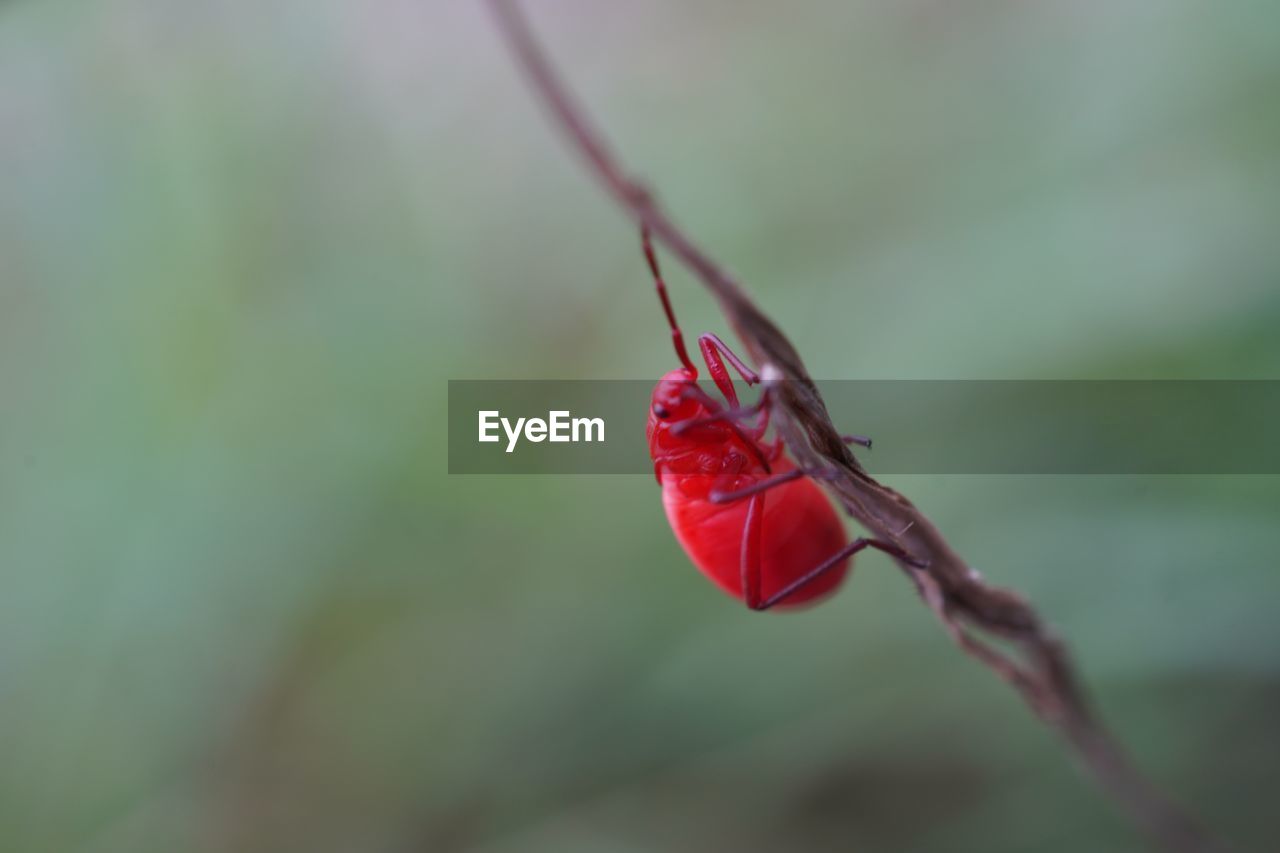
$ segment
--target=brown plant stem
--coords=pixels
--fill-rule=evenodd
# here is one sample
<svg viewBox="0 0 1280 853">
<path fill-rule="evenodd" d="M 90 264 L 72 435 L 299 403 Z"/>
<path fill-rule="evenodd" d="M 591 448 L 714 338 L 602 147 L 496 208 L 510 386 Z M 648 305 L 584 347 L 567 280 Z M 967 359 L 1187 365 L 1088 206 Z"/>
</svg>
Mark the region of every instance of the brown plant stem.
<svg viewBox="0 0 1280 853">
<path fill-rule="evenodd" d="M 923 571 L 896 560 L 955 644 L 1014 687 L 1041 720 L 1058 730 L 1106 793 L 1152 838 L 1171 851 L 1219 849 L 1188 815 L 1146 781 L 1092 711 L 1068 653 L 1027 601 L 1014 592 L 989 585 L 953 550 L 935 526 L 903 495 L 873 479 L 847 449 L 797 351 L 776 326 L 754 304 L 737 282 L 693 243 L 611 153 L 585 113 L 574 102 L 535 40 L 514 0 L 488 0 L 495 18 L 527 78 L 592 173 L 632 219 L 642 224 L 704 283 L 772 387 L 774 424 L 800 467 L 820 473 L 817 479 L 853 517 L 877 538 L 890 541 L 929 564 Z M 985 638 L 1008 640 L 1019 654 L 1009 654 Z"/>
</svg>

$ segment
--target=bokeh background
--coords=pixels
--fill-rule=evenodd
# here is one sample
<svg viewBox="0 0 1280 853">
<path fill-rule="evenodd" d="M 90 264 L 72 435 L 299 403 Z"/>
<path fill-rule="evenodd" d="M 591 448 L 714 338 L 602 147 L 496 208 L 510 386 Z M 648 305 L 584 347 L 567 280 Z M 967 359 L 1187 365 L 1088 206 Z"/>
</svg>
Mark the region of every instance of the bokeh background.
<svg viewBox="0 0 1280 853">
<path fill-rule="evenodd" d="M 656 377 L 674 363 L 630 225 L 586 178 L 531 100 L 480 4 L 431 0 L 8 1 L 0 9 L 0 846 L 15 851 L 1120 851 L 1143 843 L 1006 687 L 953 650 L 896 569 L 868 554 L 840 597 L 803 615 L 749 615 L 690 568 L 669 532 L 649 477 L 448 477 L 445 426 L 446 379 Z M 736 272 L 801 348 L 816 376 L 835 378 L 1277 378 L 1280 363 L 1280 9 L 1266 0 L 1182 0 L 606 3 L 530 0 L 532 23 L 622 152 L 695 236 Z M 988 577 L 1026 592 L 1070 641 L 1107 718 L 1151 776 L 1243 849 L 1273 849 L 1280 766 L 1280 482 L 1274 477 L 918 477 L 894 478 Z M 726 331 L 705 294 L 671 264 L 671 286 L 687 329 Z"/>
</svg>

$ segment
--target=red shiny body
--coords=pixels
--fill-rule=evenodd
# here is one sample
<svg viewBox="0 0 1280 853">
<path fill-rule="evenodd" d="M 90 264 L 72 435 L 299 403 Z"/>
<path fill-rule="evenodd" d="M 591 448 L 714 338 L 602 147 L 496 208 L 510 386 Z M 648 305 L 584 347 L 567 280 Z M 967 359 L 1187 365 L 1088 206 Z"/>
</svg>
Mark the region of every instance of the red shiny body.
<svg viewBox="0 0 1280 853">
<path fill-rule="evenodd" d="M 744 585 L 749 513 L 752 500 L 759 501 L 763 510 L 750 555 L 759 576 L 757 592 L 762 599 L 780 592 L 850 543 L 841 523 L 827 496 L 810 479 L 803 477 L 773 486 L 750 499 L 713 503 L 712 493 L 736 492 L 795 469 L 780 443 L 766 444 L 757 430 L 725 420 L 699 423 L 691 428 L 678 428 L 683 421 L 706 420 L 715 412 L 697 395 L 687 393 L 698 374 L 689 367 L 672 370 L 655 387 L 647 428 L 649 449 L 662 490 L 665 513 L 679 542 L 696 566 L 724 591 L 750 604 Z M 830 595 L 843 581 L 852 558 L 847 558 L 777 602 L 779 608 L 811 603 Z M 720 388 L 730 381 L 720 365 L 707 362 Z"/>
</svg>

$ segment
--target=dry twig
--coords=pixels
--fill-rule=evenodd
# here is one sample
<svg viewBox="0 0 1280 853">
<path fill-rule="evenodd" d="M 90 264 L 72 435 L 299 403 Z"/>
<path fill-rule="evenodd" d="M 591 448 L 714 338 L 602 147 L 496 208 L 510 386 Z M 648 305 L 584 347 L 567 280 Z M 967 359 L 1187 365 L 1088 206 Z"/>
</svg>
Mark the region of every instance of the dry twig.
<svg viewBox="0 0 1280 853">
<path fill-rule="evenodd" d="M 495 16 L 525 74 L 596 177 L 634 221 L 643 224 L 702 281 L 774 388 L 774 423 L 800 467 L 819 473 L 818 481 L 833 493 L 845 510 L 877 538 L 897 543 L 907 552 L 929 562 L 925 571 L 896 560 L 956 645 L 1012 685 L 1041 720 L 1059 731 L 1110 796 L 1153 838 L 1169 849 L 1183 851 L 1216 849 L 1210 838 L 1182 811 L 1144 779 L 1091 710 L 1068 653 L 1024 598 L 1008 590 L 990 586 L 953 550 L 933 524 L 906 497 L 873 479 L 850 453 L 830 419 L 821 397 L 793 345 L 722 268 L 702 252 L 668 217 L 642 185 L 628 175 L 567 92 L 537 44 L 513 0 L 489 0 Z M 1010 654 L 989 642 L 986 637 L 1008 640 L 1020 654 Z"/>
</svg>

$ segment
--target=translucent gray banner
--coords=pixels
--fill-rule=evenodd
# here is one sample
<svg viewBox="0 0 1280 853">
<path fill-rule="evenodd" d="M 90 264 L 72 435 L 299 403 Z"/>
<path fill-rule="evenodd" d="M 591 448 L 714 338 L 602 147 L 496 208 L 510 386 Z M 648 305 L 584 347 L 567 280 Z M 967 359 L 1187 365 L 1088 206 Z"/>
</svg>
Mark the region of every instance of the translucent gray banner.
<svg viewBox="0 0 1280 853">
<path fill-rule="evenodd" d="M 872 436 L 874 449 L 856 451 L 870 472 L 884 474 L 1280 474 L 1280 381 L 1009 381 L 842 380 L 817 382 L 838 430 Z M 645 424 L 654 382 L 649 380 L 466 380 L 449 382 L 448 466 L 451 474 L 653 474 L 647 450 Z M 738 384 L 746 405 L 755 400 L 756 392 Z M 719 396 L 712 385 L 702 383 L 709 394 Z"/>
</svg>

